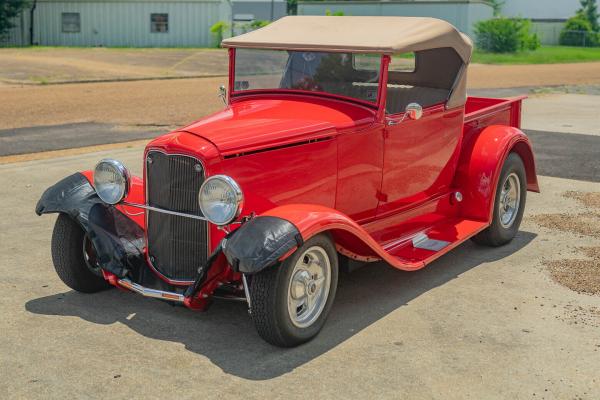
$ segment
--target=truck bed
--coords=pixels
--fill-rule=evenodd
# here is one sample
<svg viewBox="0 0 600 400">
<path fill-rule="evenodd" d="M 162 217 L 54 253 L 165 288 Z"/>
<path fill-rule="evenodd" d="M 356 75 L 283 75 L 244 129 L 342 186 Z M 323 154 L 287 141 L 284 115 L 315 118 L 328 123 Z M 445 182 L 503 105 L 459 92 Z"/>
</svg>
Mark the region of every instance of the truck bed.
<svg viewBox="0 0 600 400">
<path fill-rule="evenodd" d="M 505 99 L 500 98 L 468 97 L 465 107 L 465 115 L 464 119 L 465 129 L 482 128 L 486 126 L 498 124 L 507 125 L 520 128 L 521 122 L 521 107 L 522 101 L 527 96 L 520 96 Z"/>
</svg>

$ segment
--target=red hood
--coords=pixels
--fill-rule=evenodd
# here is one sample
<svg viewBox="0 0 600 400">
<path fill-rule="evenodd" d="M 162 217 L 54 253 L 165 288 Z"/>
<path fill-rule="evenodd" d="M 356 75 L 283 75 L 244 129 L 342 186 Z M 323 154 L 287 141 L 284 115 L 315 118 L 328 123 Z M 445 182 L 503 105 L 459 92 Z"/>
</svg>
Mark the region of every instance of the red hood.
<svg viewBox="0 0 600 400">
<path fill-rule="evenodd" d="M 203 137 L 213 143 L 223 155 L 256 150 L 267 147 L 282 145 L 336 134 L 339 130 L 346 129 L 373 122 L 374 112 L 368 108 L 340 101 L 307 97 L 298 98 L 270 98 L 250 99 L 234 103 L 226 109 L 195 122 L 181 130 Z"/>
</svg>

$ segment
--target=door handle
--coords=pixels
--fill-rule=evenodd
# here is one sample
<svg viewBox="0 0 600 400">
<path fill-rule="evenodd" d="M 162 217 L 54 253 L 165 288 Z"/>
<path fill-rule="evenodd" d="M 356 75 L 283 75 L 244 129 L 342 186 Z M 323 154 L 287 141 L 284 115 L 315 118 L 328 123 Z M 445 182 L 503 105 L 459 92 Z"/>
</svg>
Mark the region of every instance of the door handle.
<svg viewBox="0 0 600 400">
<path fill-rule="evenodd" d="M 400 124 L 401 120 L 396 120 L 391 119 L 387 120 L 387 125 L 390 126 L 396 125 Z"/>
</svg>

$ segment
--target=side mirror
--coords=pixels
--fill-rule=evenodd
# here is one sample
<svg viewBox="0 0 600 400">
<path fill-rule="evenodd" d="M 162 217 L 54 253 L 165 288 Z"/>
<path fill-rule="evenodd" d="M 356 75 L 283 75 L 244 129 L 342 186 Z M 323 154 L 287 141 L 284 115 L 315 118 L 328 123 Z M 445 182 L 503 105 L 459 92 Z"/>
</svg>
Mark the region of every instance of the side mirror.
<svg viewBox="0 0 600 400">
<path fill-rule="evenodd" d="M 422 116 L 422 107 L 420 104 L 416 103 L 410 103 L 406 106 L 405 113 L 405 114 L 409 119 L 416 120 L 420 119 Z"/>
<path fill-rule="evenodd" d="M 219 88 L 219 93 L 218 95 L 226 106 L 228 105 L 227 102 L 227 90 L 225 86 L 223 85 L 222 84 Z"/>
</svg>

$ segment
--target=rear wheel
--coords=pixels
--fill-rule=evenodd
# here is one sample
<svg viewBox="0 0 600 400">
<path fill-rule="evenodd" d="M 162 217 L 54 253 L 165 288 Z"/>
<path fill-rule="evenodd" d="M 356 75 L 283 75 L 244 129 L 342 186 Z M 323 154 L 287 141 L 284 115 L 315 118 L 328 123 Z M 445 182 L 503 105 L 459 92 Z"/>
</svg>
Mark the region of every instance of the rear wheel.
<svg viewBox="0 0 600 400">
<path fill-rule="evenodd" d="M 509 242 L 516 236 L 523 216 L 526 199 L 526 178 L 524 165 L 520 157 L 515 153 L 510 153 L 503 166 L 497 188 L 494 204 L 494 208 L 491 225 L 473 238 L 476 243 L 491 246 L 500 246 Z"/>
<path fill-rule="evenodd" d="M 72 289 L 81 292 L 92 293 L 107 289 L 112 286 L 103 279 L 101 270 L 97 262 L 96 253 L 89 238 L 80 225 L 66 214 L 60 214 L 56 221 L 53 233 L 51 246 L 53 263 L 56 271 L 61 280 Z"/>
<path fill-rule="evenodd" d="M 290 257 L 280 264 L 254 275 L 250 287 L 251 311 L 252 319 L 260 336 L 268 342 L 276 346 L 287 347 L 295 346 L 308 341 L 318 334 L 324 324 L 333 302 L 336 292 L 338 277 L 338 260 L 335 247 L 327 235 L 321 234 L 310 239 Z"/>
</svg>

